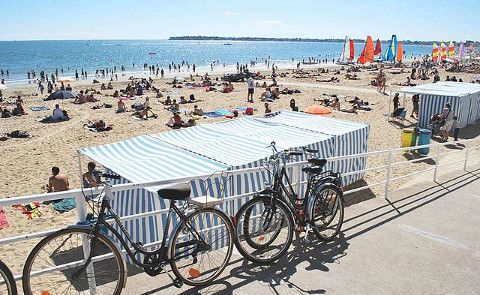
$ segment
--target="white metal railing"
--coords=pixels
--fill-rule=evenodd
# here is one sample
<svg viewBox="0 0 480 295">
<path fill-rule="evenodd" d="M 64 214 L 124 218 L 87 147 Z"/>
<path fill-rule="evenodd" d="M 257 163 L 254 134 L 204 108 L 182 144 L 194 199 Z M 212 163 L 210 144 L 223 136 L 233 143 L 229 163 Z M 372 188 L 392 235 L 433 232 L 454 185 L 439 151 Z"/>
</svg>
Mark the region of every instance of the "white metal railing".
<svg viewBox="0 0 480 295">
<path fill-rule="evenodd" d="M 388 198 L 390 184 L 395 181 L 430 171 L 434 170 L 433 180 L 436 181 L 438 177 L 438 169 L 446 166 L 463 162 L 463 169 L 466 170 L 469 161 L 480 159 L 479 155 L 475 157 L 471 155 L 473 150 L 480 148 L 480 139 L 475 138 L 455 142 L 464 145 L 464 149 L 441 152 L 441 147 L 452 144 L 452 142 L 439 143 L 410 147 L 395 148 L 386 150 L 381 150 L 363 153 L 326 158 L 328 162 L 347 159 L 364 158 L 376 156 L 387 156 L 387 161 L 386 165 L 381 165 L 348 172 L 342 174 L 343 176 L 356 175 L 361 175 L 370 171 L 379 170 L 384 170 L 386 171 L 384 180 L 348 190 L 343 193 L 346 195 L 384 185 L 384 197 Z M 65 198 L 76 198 L 77 202 L 77 212 L 79 216 L 79 221 L 83 221 L 85 209 L 84 195 L 81 189 L 76 189 L 63 192 L 48 193 L 0 199 L 0 206 L 9 206 L 24 203 L 41 202 Z M 114 185 L 111 188 L 112 193 L 122 191 L 191 181 L 192 177 L 183 177 L 166 180 L 137 183 L 130 183 Z M 414 163 L 426 159 L 433 159 L 435 163 L 434 167 L 425 168 L 400 176 L 392 177 L 392 168 L 407 163 Z M 429 148 L 434 150 L 434 155 L 425 156 L 419 159 L 413 159 L 394 162 L 394 155 L 399 153 L 417 150 L 423 148 Z M 57 230 L 46 231 L 24 234 L 0 239 L 0 246 L 7 244 L 43 237 Z M 153 211 L 144 212 L 127 216 L 123 216 L 119 219 L 123 221 L 141 218 L 154 215 L 160 215 L 169 209 L 162 209 Z M 308 163 L 305 161 L 286 164 L 287 166 L 296 168 L 297 177 L 296 180 L 292 185 L 298 189 L 300 185 L 306 183 L 306 181 L 300 181 L 302 172 L 301 167 Z M 439 161 L 442 156 L 462 152 L 465 154 L 463 159 L 439 165 Z M 229 171 L 229 175 L 234 176 L 245 173 L 257 172 L 259 167 Z M 256 192 L 252 192 L 239 195 L 235 195 L 223 198 L 226 201 L 246 197 L 253 195 Z M 89 189 L 89 194 L 97 194 L 101 193 L 104 187 Z M 205 179 L 211 177 L 212 173 L 207 175 L 196 175 L 193 179 Z M 15 279 L 20 280 L 22 275 L 16 275 Z M 221 175 L 221 171 L 212 175 Z M 467 144 L 472 146 L 467 147 Z"/>
</svg>

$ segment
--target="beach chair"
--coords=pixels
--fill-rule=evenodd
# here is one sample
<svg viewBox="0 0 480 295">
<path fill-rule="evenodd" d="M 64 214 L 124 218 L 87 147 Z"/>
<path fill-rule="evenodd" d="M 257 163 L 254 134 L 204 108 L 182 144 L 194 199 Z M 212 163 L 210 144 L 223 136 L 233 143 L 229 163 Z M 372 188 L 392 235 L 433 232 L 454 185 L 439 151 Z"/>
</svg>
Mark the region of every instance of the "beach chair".
<svg viewBox="0 0 480 295">
<path fill-rule="evenodd" d="M 392 114 L 391 113 L 391 118 L 396 119 L 400 119 L 401 121 L 405 120 L 406 114 L 406 109 L 404 108 L 396 108 Z"/>
</svg>

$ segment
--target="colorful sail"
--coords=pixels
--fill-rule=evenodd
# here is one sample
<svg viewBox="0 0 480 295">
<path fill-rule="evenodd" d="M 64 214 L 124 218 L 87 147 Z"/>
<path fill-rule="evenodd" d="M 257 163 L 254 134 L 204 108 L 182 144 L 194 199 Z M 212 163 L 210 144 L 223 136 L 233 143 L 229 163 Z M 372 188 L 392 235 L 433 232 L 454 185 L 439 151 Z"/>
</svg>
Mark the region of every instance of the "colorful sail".
<svg viewBox="0 0 480 295">
<path fill-rule="evenodd" d="M 388 48 L 383 57 L 383 60 L 386 61 L 395 61 L 396 56 L 397 52 L 397 39 L 396 35 L 392 35 L 392 38 L 389 44 Z"/>
<path fill-rule="evenodd" d="M 442 42 L 440 46 L 440 54 L 441 60 L 445 60 L 447 55 L 447 52 L 446 45 Z"/>
<path fill-rule="evenodd" d="M 403 59 L 403 47 L 401 42 L 398 42 L 397 51 L 396 60 L 401 63 Z"/>
<path fill-rule="evenodd" d="M 381 44 L 380 39 L 377 39 L 374 52 L 374 55 L 377 56 L 381 54 Z"/>
<path fill-rule="evenodd" d="M 434 63 L 438 62 L 439 53 L 438 51 L 438 47 L 436 43 L 433 44 L 432 53 L 432 60 Z"/>
<path fill-rule="evenodd" d="M 358 60 L 359 63 L 363 64 L 371 62 L 373 62 L 374 58 L 374 53 L 373 40 L 371 36 L 367 36 L 367 39 L 364 47 L 360 56 Z"/>
<path fill-rule="evenodd" d="M 354 45 L 354 40 L 352 39 L 349 40 L 350 54 L 349 59 L 347 60 L 352 61 L 353 61 L 355 54 L 354 56 L 355 52 Z"/>
<path fill-rule="evenodd" d="M 464 42 L 461 42 L 459 48 L 459 55 L 460 59 L 463 59 L 465 54 L 465 49 Z"/>
<path fill-rule="evenodd" d="M 454 42 L 450 42 L 448 48 L 448 56 L 451 57 L 455 56 L 455 49 Z"/>
</svg>

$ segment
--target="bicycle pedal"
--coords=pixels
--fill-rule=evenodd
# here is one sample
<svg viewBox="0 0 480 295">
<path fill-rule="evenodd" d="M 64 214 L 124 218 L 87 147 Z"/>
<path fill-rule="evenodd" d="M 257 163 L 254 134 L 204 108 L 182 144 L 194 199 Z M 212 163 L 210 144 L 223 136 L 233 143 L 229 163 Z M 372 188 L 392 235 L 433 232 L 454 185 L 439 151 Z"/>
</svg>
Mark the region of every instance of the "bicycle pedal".
<svg viewBox="0 0 480 295">
<path fill-rule="evenodd" d="M 175 287 L 180 288 L 183 286 L 183 281 L 181 281 L 181 280 L 177 278 L 173 280 L 173 284 Z"/>
</svg>

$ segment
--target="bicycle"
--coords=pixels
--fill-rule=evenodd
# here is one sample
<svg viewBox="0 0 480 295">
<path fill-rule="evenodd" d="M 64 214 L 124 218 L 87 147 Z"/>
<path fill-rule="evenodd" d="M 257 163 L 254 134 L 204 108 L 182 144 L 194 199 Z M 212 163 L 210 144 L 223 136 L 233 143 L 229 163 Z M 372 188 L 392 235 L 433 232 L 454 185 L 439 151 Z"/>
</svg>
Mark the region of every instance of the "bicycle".
<svg viewBox="0 0 480 295">
<path fill-rule="evenodd" d="M 287 173 L 286 164 L 290 157 L 316 153 L 317 151 L 305 148 L 301 151 L 286 151 L 278 152 L 274 141 L 270 146 L 274 152 L 267 163 L 274 169 L 266 169 L 273 178 L 273 184 L 269 185 L 241 207 L 234 218 L 234 223 L 236 234 L 235 244 L 240 253 L 249 260 L 258 264 L 269 264 L 284 255 L 292 243 L 294 230 L 298 239 L 301 233 L 305 233 L 304 240 L 309 241 L 308 235 L 312 230 L 321 241 L 332 241 L 339 233 L 343 224 L 344 204 L 340 173 L 335 173 L 330 170 L 322 172 L 327 162 L 325 159 L 311 158 L 307 160 L 311 165 L 301 169 L 307 174 L 307 183 L 305 193 L 302 199 L 295 193 Z"/>
<path fill-rule="evenodd" d="M 9 268 L 0 260 L 0 294 L 11 295 L 16 295 L 17 293 L 17 289 L 15 281 L 13 276 Z"/>
<path fill-rule="evenodd" d="M 224 269 L 230 258 L 233 248 L 233 226 L 229 217 L 215 207 L 224 201 L 210 197 L 189 198 L 191 191 L 189 184 L 179 184 L 158 190 L 158 195 L 171 201 L 169 207 L 160 247 L 150 250 L 140 242 L 134 242 L 118 216 L 112 209 L 109 202 L 113 196 L 110 184 L 106 181 L 103 192 L 95 200 L 100 209 L 96 212 L 95 207 L 91 206 L 93 213 L 89 215 L 90 225 L 71 226 L 56 232 L 42 239 L 34 248 L 28 257 L 23 270 L 23 290 L 25 294 L 37 294 L 48 295 L 61 293 L 86 294 L 120 294 L 125 285 L 127 273 L 126 265 L 122 252 L 113 241 L 113 237 L 118 241 L 132 262 L 144 270 L 149 276 L 155 276 L 165 271 L 179 289 L 183 283 L 194 286 L 205 286 L 218 277 Z M 177 214 L 179 222 L 169 238 L 170 225 L 173 213 Z M 118 175 L 102 174 L 107 179 L 119 179 Z M 181 207 L 176 206 L 177 201 L 185 201 Z M 144 256 L 143 261 L 137 257 L 138 253 Z M 168 264 L 175 275 L 169 273 Z M 119 232 L 110 222 L 120 228 Z"/>
</svg>

